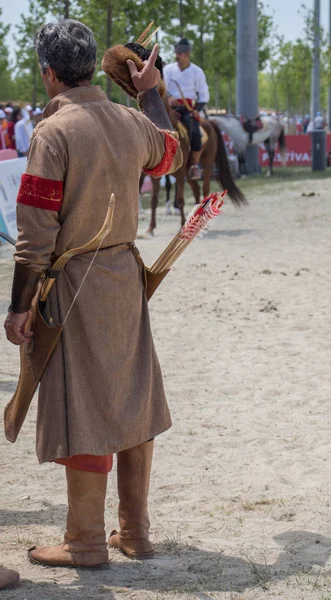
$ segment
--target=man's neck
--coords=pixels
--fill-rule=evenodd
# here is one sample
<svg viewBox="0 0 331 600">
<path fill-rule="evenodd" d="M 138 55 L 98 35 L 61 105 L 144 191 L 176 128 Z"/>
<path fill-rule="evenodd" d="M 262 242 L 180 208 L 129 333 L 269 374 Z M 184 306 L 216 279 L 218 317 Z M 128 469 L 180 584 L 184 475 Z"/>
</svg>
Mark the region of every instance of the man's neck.
<svg viewBox="0 0 331 600">
<path fill-rule="evenodd" d="M 183 66 L 178 65 L 180 70 L 183 71 L 190 67 L 190 63 L 191 65 L 190 61 L 187 65 Z"/>
<path fill-rule="evenodd" d="M 73 89 L 75 89 L 75 87 L 66 86 L 63 82 L 58 82 L 58 84 L 54 90 L 52 92 L 52 96 L 51 94 L 50 99 L 52 99 L 58 95 L 69 91 Z M 92 85 L 90 80 L 83 80 L 78 82 L 77 83 L 77 87 L 87 87 Z"/>
</svg>

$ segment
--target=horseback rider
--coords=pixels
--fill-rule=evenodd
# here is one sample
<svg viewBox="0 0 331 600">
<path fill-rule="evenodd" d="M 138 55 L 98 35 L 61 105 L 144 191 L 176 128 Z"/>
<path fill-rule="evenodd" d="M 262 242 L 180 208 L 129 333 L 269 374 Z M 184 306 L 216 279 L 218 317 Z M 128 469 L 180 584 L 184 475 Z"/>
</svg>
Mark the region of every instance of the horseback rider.
<svg viewBox="0 0 331 600">
<path fill-rule="evenodd" d="M 189 133 L 191 146 L 191 154 L 190 159 L 191 165 L 189 173 L 191 179 L 201 179 L 201 171 L 199 164 L 201 153 L 201 138 L 199 120 L 199 113 L 203 108 L 209 99 L 209 90 L 205 75 L 202 69 L 191 62 L 190 57 L 192 48 L 187 39 L 183 37 L 175 46 L 176 62 L 169 64 L 164 67 L 164 78 L 168 93 L 170 105 L 180 114 L 180 118 L 187 128 Z"/>
</svg>

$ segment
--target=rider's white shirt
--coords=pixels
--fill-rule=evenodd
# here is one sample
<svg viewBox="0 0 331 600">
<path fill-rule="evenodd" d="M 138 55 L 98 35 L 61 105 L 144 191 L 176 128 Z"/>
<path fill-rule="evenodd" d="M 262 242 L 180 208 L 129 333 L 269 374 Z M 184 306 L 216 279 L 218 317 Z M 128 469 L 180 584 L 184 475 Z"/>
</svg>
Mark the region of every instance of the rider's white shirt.
<svg viewBox="0 0 331 600">
<path fill-rule="evenodd" d="M 205 75 L 202 69 L 198 66 L 192 63 L 185 70 L 181 71 L 176 61 L 165 66 L 163 70 L 165 83 L 166 85 L 168 94 L 176 98 L 181 98 L 181 94 L 175 82 L 179 84 L 185 98 L 198 101 L 199 102 L 207 103 L 209 99 L 209 90 Z"/>
</svg>

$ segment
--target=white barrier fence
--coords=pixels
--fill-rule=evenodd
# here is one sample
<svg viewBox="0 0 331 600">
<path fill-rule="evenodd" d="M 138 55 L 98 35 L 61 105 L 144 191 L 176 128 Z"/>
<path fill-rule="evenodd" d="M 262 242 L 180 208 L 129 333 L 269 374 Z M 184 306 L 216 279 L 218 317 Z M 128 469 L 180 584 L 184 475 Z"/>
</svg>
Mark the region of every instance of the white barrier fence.
<svg viewBox="0 0 331 600">
<path fill-rule="evenodd" d="M 21 177 L 25 170 L 26 166 L 26 158 L 21 158 L 12 160 L 0 161 L 0 230 L 16 239 L 17 235 L 16 218 L 16 199 L 20 184 Z"/>
</svg>

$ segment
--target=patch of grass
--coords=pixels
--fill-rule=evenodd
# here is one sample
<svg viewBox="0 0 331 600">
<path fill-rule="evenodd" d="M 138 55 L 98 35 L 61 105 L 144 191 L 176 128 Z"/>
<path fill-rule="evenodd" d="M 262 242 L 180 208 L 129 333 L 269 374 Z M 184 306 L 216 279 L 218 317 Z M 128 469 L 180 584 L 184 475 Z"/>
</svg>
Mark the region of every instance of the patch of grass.
<svg viewBox="0 0 331 600">
<path fill-rule="evenodd" d="M 265 177 L 266 169 L 260 174 L 241 179 L 236 180 L 236 183 L 244 193 L 253 191 L 260 188 L 268 188 L 275 184 L 287 184 L 299 181 L 320 180 L 331 179 L 331 168 L 321 172 L 313 172 L 310 167 L 290 167 L 286 168 L 275 168 L 273 177 Z M 190 187 L 186 182 L 185 187 L 185 206 L 193 206 L 193 195 Z M 142 203 L 144 210 L 149 209 L 151 204 L 151 195 L 148 193 L 143 196 Z M 166 193 L 164 188 L 161 188 L 159 200 L 159 207 L 164 207 L 166 199 Z M 221 191 L 220 185 L 218 181 L 212 179 L 211 184 L 211 192 Z M 171 204 L 173 205 L 175 190 L 175 186 L 173 183 L 171 191 Z M 200 187 L 202 191 L 202 185 Z"/>
<path fill-rule="evenodd" d="M 239 500 L 242 506 L 243 510 L 248 511 L 253 511 L 260 507 L 263 507 L 273 505 L 278 503 L 277 499 L 272 499 L 262 498 L 258 500 L 254 501 L 255 500 L 249 501 L 251 500 L 243 500 L 241 497 Z"/>
<path fill-rule="evenodd" d="M 273 520 L 281 522 L 282 521 L 291 522 L 295 520 L 295 513 L 291 512 L 284 512 L 280 516 L 274 517 L 276 516 L 272 516 Z"/>
<path fill-rule="evenodd" d="M 178 530 L 173 533 L 169 535 L 165 535 L 164 538 L 163 543 L 162 541 L 161 546 L 167 553 L 176 554 L 180 554 L 180 544 L 181 538 L 180 533 Z"/>
<path fill-rule="evenodd" d="M 265 177 L 265 170 L 260 174 L 237 180 L 237 183 L 243 192 L 253 191 L 253 190 L 261 187 L 266 188 L 270 186 L 270 184 L 285 184 L 294 183 L 298 181 L 312 181 L 330 179 L 331 177 L 331 168 L 321 172 L 314 172 L 308 167 L 289 167 L 287 168 L 275 168 L 273 177 Z"/>
<path fill-rule="evenodd" d="M 330 580 L 326 580 L 322 573 L 322 568 L 317 572 L 313 572 L 311 567 L 303 570 L 297 573 L 295 577 L 296 583 L 303 589 L 309 587 L 313 590 L 321 590 L 326 587 L 330 588 Z M 331 596 L 327 597 L 321 600 L 331 600 Z"/>
<path fill-rule="evenodd" d="M 268 567 L 266 556 L 262 555 L 264 564 L 257 565 L 247 554 L 243 553 L 242 557 L 248 566 L 254 578 L 256 585 L 261 587 L 265 591 L 269 589 L 268 583 L 266 583 L 270 580 L 269 565 Z"/>
</svg>

